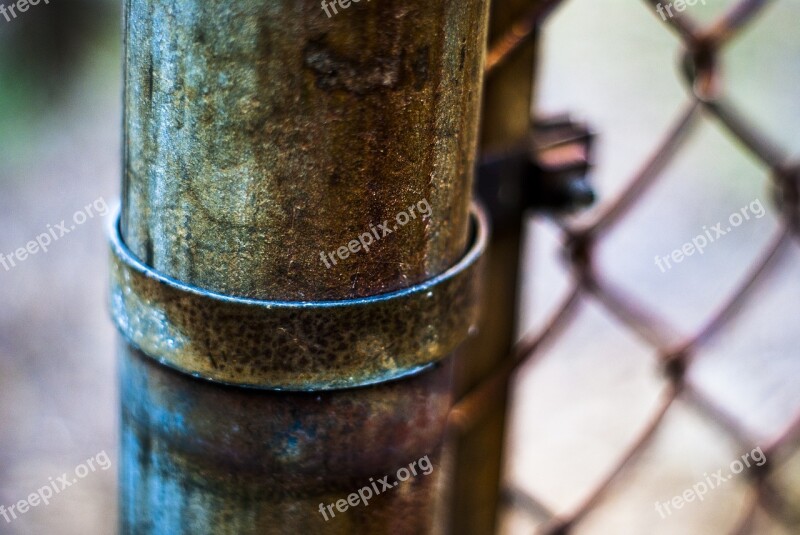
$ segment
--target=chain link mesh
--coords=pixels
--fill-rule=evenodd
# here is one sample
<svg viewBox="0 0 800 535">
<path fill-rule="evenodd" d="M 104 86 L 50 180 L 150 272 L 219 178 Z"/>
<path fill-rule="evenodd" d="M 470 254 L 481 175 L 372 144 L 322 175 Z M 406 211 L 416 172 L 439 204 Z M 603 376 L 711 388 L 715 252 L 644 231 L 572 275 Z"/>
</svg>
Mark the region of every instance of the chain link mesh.
<svg viewBox="0 0 800 535">
<path fill-rule="evenodd" d="M 552 535 L 567 533 L 591 513 L 621 473 L 635 464 L 678 399 L 720 427 L 734 443 L 746 449 L 756 441 L 741 420 L 718 404 L 693 383 L 687 373 L 700 352 L 726 329 L 740 312 L 752 302 L 758 287 L 774 270 L 780 258 L 790 250 L 800 229 L 800 162 L 795 161 L 725 98 L 720 74 L 722 54 L 728 44 L 768 5 L 769 0 L 744 0 L 738 2 L 710 24 L 704 26 L 682 13 L 676 13 L 665 22 L 679 37 L 685 49 L 680 66 L 689 97 L 673 126 L 664 136 L 657 150 L 642 164 L 621 194 L 596 214 L 573 222 L 554 219 L 563 239 L 565 256 L 571 273 L 571 287 L 540 330 L 526 335 L 498 369 L 455 407 L 450 418 L 457 428 L 470 426 L 485 414 L 521 365 L 532 366 L 548 356 L 546 347 L 567 332 L 583 300 L 593 300 L 655 350 L 667 384 L 659 403 L 633 441 L 577 507 L 567 512 L 550 511 L 536 496 L 522 495 L 517 500 L 548 519 L 537 533 Z M 769 169 L 775 207 L 780 216 L 781 226 L 732 292 L 712 314 L 687 337 L 676 337 L 673 327 L 624 288 L 617 285 L 597 269 L 594 252 L 599 242 L 625 220 L 627 214 L 662 175 L 662 170 L 676 157 L 697 122 L 715 118 L 750 154 Z M 749 496 L 733 534 L 753 533 L 755 516 L 761 509 L 790 526 L 797 515 L 771 481 L 775 467 L 796 453 L 800 444 L 800 414 L 795 414 L 786 427 L 766 442 L 762 450 L 769 461 L 752 471 L 748 484 Z M 543 18 L 561 2 L 554 0 L 540 2 L 488 52 L 487 71 L 495 69 L 527 40 L 534 36 Z M 655 8 L 659 0 L 644 0 Z"/>
</svg>

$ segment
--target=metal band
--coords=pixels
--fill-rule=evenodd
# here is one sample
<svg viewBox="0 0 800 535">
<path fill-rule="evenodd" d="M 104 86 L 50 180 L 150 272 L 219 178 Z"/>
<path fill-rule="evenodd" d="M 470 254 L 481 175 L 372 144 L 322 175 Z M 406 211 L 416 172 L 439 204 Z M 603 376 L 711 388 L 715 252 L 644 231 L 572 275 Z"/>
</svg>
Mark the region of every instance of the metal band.
<svg viewBox="0 0 800 535">
<path fill-rule="evenodd" d="M 472 205 L 472 245 L 461 261 L 444 273 L 416 286 L 391 293 L 351 300 L 311 302 L 266 301 L 222 295 L 183 283 L 153 270 L 136 258 L 123 242 L 116 216 L 111 232 L 111 308 L 114 321 L 124 337 L 144 353 L 165 365 L 200 378 L 227 384 L 267 389 L 305 391 L 357 387 L 386 381 L 415 373 L 447 356 L 467 338 L 478 317 L 479 267 L 488 239 L 487 223 L 481 208 Z"/>
</svg>

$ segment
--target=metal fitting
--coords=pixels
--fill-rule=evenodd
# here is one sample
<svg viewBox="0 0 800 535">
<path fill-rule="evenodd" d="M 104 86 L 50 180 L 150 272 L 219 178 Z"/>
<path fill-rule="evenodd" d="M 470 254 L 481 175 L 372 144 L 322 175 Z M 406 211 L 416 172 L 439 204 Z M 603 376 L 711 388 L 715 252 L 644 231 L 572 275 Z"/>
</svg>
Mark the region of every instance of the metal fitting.
<svg viewBox="0 0 800 535">
<path fill-rule="evenodd" d="M 226 384 L 277 390 L 310 391 L 358 387 L 411 375 L 446 357 L 464 340 L 477 322 L 479 307 L 479 261 L 486 248 L 488 233 L 486 218 L 478 206 L 474 204 L 471 211 L 472 241 L 468 251 L 458 263 L 443 273 L 421 284 L 395 292 L 352 300 L 299 302 L 249 299 L 216 293 L 181 282 L 144 265 L 126 246 L 119 231 L 119 217 L 115 218 L 110 232 L 111 254 L 111 307 L 113 319 L 121 333 L 134 347 L 163 364 L 196 377 Z"/>
</svg>

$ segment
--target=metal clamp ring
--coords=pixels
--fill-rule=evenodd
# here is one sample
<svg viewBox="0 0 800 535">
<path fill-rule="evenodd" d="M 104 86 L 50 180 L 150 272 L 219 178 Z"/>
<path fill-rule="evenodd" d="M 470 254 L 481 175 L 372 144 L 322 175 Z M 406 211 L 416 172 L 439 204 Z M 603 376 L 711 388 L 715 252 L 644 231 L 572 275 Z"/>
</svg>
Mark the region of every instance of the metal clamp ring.
<svg viewBox="0 0 800 535">
<path fill-rule="evenodd" d="M 227 384 L 266 389 L 304 391 L 357 387 L 387 381 L 415 373 L 447 356 L 468 337 L 471 327 L 477 324 L 479 304 L 479 262 L 487 246 L 488 230 L 485 214 L 474 204 L 471 211 L 472 243 L 466 255 L 449 270 L 421 284 L 395 292 L 354 300 L 306 302 L 270 301 L 223 295 L 186 284 L 158 272 L 143 264 L 124 244 L 119 230 L 119 214 L 114 220 L 110 235 L 111 255 L 111 308 L 114 321 L 124 337 L 144 353 L 165 365 L 200 378 Z"/>
</svg>

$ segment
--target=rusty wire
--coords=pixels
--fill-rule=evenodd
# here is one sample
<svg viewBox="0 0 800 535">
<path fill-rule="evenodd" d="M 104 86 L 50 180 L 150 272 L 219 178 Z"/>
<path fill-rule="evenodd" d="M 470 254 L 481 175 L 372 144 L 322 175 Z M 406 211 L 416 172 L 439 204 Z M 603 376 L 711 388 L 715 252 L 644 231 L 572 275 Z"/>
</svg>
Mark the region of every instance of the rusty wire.
<svg viewBox="0 0 800 535">
<path fill-rule="evenodd" d="M 632 465 L 645 449 L 676 400 L 688 404 L 715 424 L 740 447 L 748 448 L 756 441 L 737 417 L 717 405 L 688 379 L 687 371 L 696 354 L 726 326 L 748 303 L 758 285 L 765 280 L 800 232 L 800 162 L 789 161 L 785 152 L 724 98 L 719 62 L 722 49 L 771 2 L 767 0 L 741 0 L 705 28 L 681 12 L 666 22 L 684 44 L 683 71 L 689 97 L 675 124 L 666 134 L 657 149 L 634 175 L 623 192 L 590 220 L 570 224 L 558 218 L 554 222 L 562 233 L 566 255 L 573 277 L 567 296 L 539 331 L 525 336 L 499 368 L 454 407 L 450 420 L 457 430 L 467 428 L 484 416 L 522 364 L 533 365 L 546 357 L 545 347 L 566 331 L 583 299 L 593 299 L 654 349 L 668 383 L 661 400 L 641 430 L 600 481 L 573 511 L 553 513 L 536 497 L 527 495 L 516 489 L 505 491 L 514 503 L 548 519 L 537 532 L 543 535 L 565 535 L 591 512 L 621 473 Z M 624 290 L 619 288 L 595 269 L 593 251 L 597 242 L 623 220 L 628 211 L 659 178 L 663 169 L 680 149 L 703 113 L 717 121 L 757 159 L 769 168 L 781 218 L 781 227 L 729 296 L 693 334 L 682 339 L 670 325 Z M 796 414 L 784 430 L 765 442 L 764 454 L 769 460 L 752 478 L 749 497 L 731 534 L 742 535 L 754 533 L 755 517 L 759 509 L 784 522 L 797 522 L 798 513 L 792 511 L 770 481 L 771 471 L 796 451 L 800 442 L 800 414 Z M 491 72 L 506 60 L 527 40 L 533 38 L 544 17 L 562 2 L 556 0 L 538 3 L 509 32 L 490 47 L 487 59 L 487 73 Z M 659 0 L 644 0 L 646 4 L 656 5 Z"/>
</svg>

